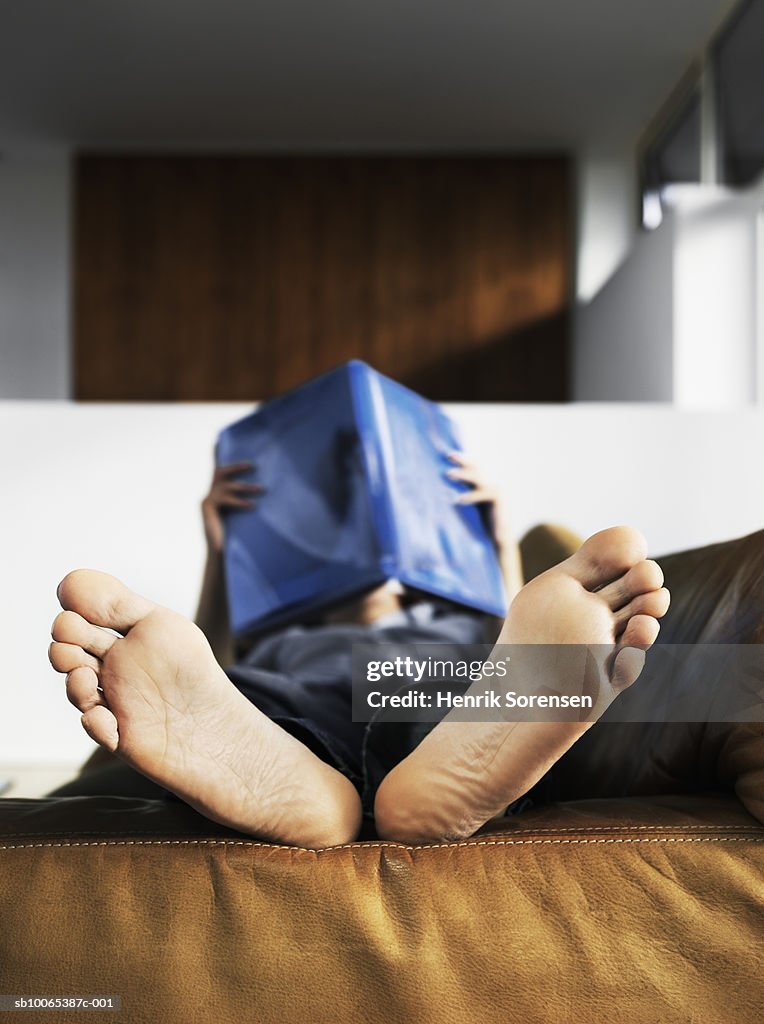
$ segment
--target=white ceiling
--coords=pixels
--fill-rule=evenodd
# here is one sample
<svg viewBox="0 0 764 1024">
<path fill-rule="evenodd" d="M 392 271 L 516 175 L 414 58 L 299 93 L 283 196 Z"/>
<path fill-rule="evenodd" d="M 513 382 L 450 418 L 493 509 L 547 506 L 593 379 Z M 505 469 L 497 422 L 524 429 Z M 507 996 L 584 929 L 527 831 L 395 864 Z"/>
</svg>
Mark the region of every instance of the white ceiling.
<svg viewBox="0 0 764 1024">
<path fill-rule="evenodd" d="M 508 149 L 618 147 L 633 142 L 705 40 L 733 4 L 732 0 L 382 0 L 140 0 L 0 0 L 0 148 L 18 140 L 100 146 L 237 148 Z"/>
</svg>

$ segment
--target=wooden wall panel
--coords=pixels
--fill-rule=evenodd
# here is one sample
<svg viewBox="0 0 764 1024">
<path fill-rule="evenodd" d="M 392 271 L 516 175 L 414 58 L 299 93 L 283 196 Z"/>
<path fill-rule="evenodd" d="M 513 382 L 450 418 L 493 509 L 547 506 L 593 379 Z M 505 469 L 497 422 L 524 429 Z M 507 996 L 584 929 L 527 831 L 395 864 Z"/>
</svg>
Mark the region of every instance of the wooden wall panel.
<svg viewBox="0 0 764 1024">
<path fill-rule="evenodd" d="M 272 396 L 346 359 L 356 356 L 438 400 L 557 401 L 568 398 L 568 305 L 572 257 L 571 171 L 565 158 L 150 156 L 83 154 L 77 161 L 75 215 L 75 397 L 99 400 L 249 400 Z"/>
</svg>

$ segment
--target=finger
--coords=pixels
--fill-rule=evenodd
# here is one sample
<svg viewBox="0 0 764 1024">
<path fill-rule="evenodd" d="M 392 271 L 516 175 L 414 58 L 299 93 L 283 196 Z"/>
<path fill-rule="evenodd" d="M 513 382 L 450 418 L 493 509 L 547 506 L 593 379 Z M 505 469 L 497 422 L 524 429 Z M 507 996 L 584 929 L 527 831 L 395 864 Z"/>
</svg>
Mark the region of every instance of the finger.
<svg viewBox="0 0 764 1024">
<path fill-rule="evenodd" d="M 476 488 L 459 494 L 455 499 L 455 504 L 468 505 L 483 503 L 494 503 L 496 500 L 496 495 L 494 491 L 486 488 Z"/>
<path fill-rule="evenodd" d="M 245 498 L 240 497 L 233 495 L 229 495 L 221 498 L 217 503 L 217 508 L 234 508 L 249 509 L 254 507 L 254 502 Z"/>
<path fill-rule="evenodd" d="M 259 485 L 227 483 L 220 483 L 216 485 L 211 493 L 211 497 L 215 505 L 219 506 L 223 501 L 230 497 L 252 497 L 261 494 L 264 489 Z"/>
<path fill-rule="evenodd" d="M 264 489 L 262 485 L 258 484 L 247 483 L 231 482 L 222 485 L 222 489 L 227 493 L 236 494 L 252 494 L 261 493 Z"/>
<path fill-rule="evenodd" d="M 468 466 L 472 464 L 464 452 L 455 450 L 448 453 L 448 459 L 460 466 Z"/>
<path fill-rule="evenodd" d="M 228 478 L 239 473 L 245 472 L 254 468 L 254 463 L 247 461 L 240 461 L 221 465 L 216 467 L 214 477 L 215 481 Z"/>
<path fill-rule="evenodd" d="M 445 475 L 448 479 L 472 483 L 477 481 L 477 474 L 474 468 L 470 466 L 465 466 L 462 468 L 448 470 Z"/>
</svg>

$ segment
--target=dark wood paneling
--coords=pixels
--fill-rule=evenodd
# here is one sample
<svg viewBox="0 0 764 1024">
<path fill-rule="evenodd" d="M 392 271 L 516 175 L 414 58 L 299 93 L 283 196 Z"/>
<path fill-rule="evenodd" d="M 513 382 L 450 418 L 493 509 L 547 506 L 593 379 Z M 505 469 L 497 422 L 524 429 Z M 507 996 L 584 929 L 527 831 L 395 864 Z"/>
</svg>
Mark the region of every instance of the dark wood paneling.
<svg viewBox="0 0 764 1024">
<path fill-rule="evenodd" d="M 77 161 L 75 244 L 75 389 L 77 398 L 104 400 L 247 400 L 270 397 L 350 357 L 359 358 L 436 399 L 555 401 L 567 399 L 569 287 L 572 249 L 569 163 L 563 158 L 148 156 L 82 155 Z"/>
</svg>

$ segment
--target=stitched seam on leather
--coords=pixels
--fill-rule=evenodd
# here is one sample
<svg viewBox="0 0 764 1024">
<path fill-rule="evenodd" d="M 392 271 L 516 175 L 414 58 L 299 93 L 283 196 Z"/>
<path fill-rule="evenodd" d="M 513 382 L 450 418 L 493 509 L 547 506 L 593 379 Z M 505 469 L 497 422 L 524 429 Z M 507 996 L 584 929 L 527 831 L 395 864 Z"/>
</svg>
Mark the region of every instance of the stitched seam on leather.
<svg viewBox="0 0 764 1024">
<path fill-rule="evenodd" d="M 573 832 L 580 833 L 600 832 L 604 831 L 613 832 L 620 830 L 660 832 L 695 831 L 711 831 L 716 830 L 761 832 L 764 837 L 764 827 L 755 825 L 696 825 L 678 826 L 634 825 L 625 824 L 621 825 L 547 828 L 512 829 L 512 834 L 552 834 Z"/>
<path fill-rule="evenodd" d="M 132 829 L 110 830 L 75 830 L 70 828 L 65 830 L 44 830 L 45 837 L 58 836 L 69 837 L 74 832 L 79 836 L 124 836 L 127 831 L 132 836 L 167 836 L 167 830 L 136 831 Z M 0 841 L 12 838 L 33 838 L 36 833 L 28 831 L 13 833 L 0 833 Z M 737 826 L 729 826 L 730 829 Z M 226 837 L 217 837 L 221 839 Z"/>
<path fill-rule="evenodd" d="M 166 845 L 205 846 L 242 846 L 267 849 L 287 854 L 294 852 L 327 853 L 335 850 L 385 848 L 414 851 L 432 849 L 448 849 L 467 847 L 525 845 L 589 845 L 643 843 L 699 843 L 732 842 L 764 844 L 764 837 L 737 836 L 667 837 L 625 837 L 582 839 L 555 839 L 485 840 L 434 844 L 412 845 L 390 842 L 351 843 L 318 850 L 291 846 L 282 846 L 254 841 L 217 839 L 213 840 L 112 840 L 76 842 L 52 842 L 0 845 L 0 850 L 100 846 L 162 846 Z"/>
<path fill-rule="evenodd" d="M 625 824 L 621 826 L 614 825 L 606 826 L 512 829 L 511 835 L 535 835 L 569 833 L 580 833 L 632 831 L 652 832 L 658 834 L 682 832 L 711 831 L 749 832 L 760 833 L 764 839 L 764 827 L 755 825 L 703 825 L 673 826 L 631 825 Z M 76 836 L 111 836 L 124 835 L 125 831 L 129 831 L 132 836 L 166 836 L 166 830 L 142 831 L 126 830 L 76 830 Z M 33 838 L 34 833 L 22 832 L 0 834 L 0 841 L 13 838 Z M 45 830 L 45 836 L 70 836 L 73 829 L 55 831 Z M 356 843 L 349 845 L 358 846 L 369 844 Z M 254 845 L 258 841 L 246 840 Z M 431 845 L 456 845 L 444 843 Z M 300 847 L 291 847 L 295 849 L 307 849 Z M 219 837 L 220 842 L 225 837 Z"/>
</svg>

